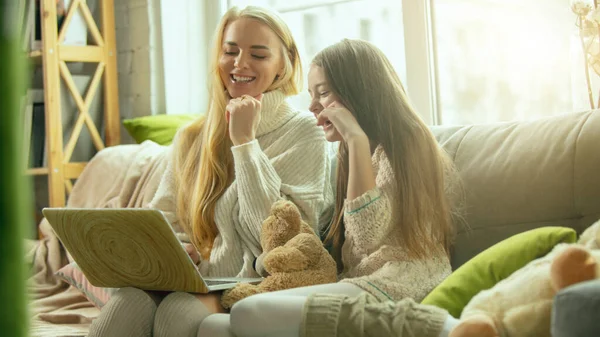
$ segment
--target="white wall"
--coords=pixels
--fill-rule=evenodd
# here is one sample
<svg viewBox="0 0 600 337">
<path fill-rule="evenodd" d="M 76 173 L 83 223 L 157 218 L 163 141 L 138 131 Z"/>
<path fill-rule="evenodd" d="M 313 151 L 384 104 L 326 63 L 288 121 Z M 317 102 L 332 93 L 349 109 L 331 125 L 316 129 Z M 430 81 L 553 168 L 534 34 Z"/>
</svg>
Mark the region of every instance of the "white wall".
<svg viewBox="0 0 600 337">
<path fill-rule="evenodd" d="M 118 57 L 118 71 L 120 111 L 122 119 L 164 113 L 164 84 L 162 58 L 161 31 L 160 17 L 158 0 L 119 0 L 114 2 L 115 6 L 115 22 Z"/>
</svg>

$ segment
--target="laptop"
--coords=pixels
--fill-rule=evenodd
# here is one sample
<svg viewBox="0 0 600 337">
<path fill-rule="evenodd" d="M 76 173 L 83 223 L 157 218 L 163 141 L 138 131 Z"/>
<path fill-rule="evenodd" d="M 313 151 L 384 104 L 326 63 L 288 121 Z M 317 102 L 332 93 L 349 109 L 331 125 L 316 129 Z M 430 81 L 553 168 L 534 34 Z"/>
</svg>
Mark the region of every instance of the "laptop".
<svg viewBox="0 0 600 337">
<path fill-rule="evenodd" d="M 156 209 L 134 208 L 102 209 L 62 208 L 44 208 L 42 212 L 64 246 L 92 285 L 99 287 L 119 288 L 124 287 L 134 287 L 146 290 L 169 291 L 178 291 L 196 293 L 205 293 L 232 288 L 239 283 L 259 283 L 263 278 L 204 278 L 176 236 L 172 227 L 162 212 Z"/>
</svg>

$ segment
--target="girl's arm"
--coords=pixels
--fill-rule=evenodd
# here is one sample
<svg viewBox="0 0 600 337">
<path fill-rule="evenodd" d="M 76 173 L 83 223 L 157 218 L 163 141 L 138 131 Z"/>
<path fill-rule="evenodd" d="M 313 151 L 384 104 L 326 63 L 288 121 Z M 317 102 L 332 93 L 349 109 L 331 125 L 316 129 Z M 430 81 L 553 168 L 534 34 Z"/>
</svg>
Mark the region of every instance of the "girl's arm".
<svg viewBox="0 0 600 337">
<path fill-rule="evenodd" d="M 366 187 L 361 189 L 362 194 L 356 196 L 358 193 L 351 195 L 349 191 L 345 204 L 344 223 L 347 237 L 350 237 L 356 246 L 363 250 L 369 251 L 378 248 L 391 230 L 395 223 L 392 217 L 392 211 L 394 195 L 394 178 L 388 161 L 384 154 L 378 153 L 379 149 L 373 157 L 378 161 L 379 170 L 377 180 L 377 185 L 368 185 L 373 187 L 365 191 Z M 360 178 L 349 179 L 349 190 L 352 182 L 357 179 L 360 184 Z M 367 164 L 371 169 L 371 175 L 373 174 L 371 159 Z M 358 192 L 358 187 L 354 189 Z"/>
<path fill-rule="evenodd" d="M 373 173 L 369 140 L 366 135 L 363 133 L 352 138 L 347 141 L 349 160 L 349 173 L 347 195 L 347 200 L 354 200 L 375 187 L 376 185 L 375 177 Z"/>
<path fill-rule="evenodd" d="M 318 114 L 318 125 L 325 125 L 327 121 L 331 122 L 348 147 L 348 164 L 349 168 L 347 192 L 345 206 L 344 222 L 347 237 L 363 250 L 371 250 L 377 248 L 390 230 L 392 225 L 390 202 L 387 193 L 384 193 L 377 187 L 372 165 L 370 141 L 350 111 L 344 106 L 338 102 L 334 102 Z"/>
</svg>

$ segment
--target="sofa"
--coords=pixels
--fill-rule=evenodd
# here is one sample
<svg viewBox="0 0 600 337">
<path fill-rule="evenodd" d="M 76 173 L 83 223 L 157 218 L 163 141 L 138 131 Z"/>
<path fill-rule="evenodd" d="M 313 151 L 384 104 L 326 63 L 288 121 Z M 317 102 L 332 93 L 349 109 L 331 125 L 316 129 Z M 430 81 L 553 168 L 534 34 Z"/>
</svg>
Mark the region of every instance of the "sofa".
<svg viewBox="0 0 600 337">
<path fill-rule="evenodd" d="M 579 233 L 600 218 L 600 111 L 565 114 L 533 121 L 500 123 L 465 126 L 445 126 L 431 127 L 434 135 L 454 160 L 463 181 L 466 195 L 465 221 L 468 226 L 459 229 L 452 257 L 452 267 L 456 269 L 478 253 L 498 242 L 520 232 L 545 226 L 564 226 L 573 228 Z"/>
<path fill-rule="evenodd" d="M 454 160 L 461 175 L 466 195 L 465 224 L 459 228 L 451 259 L 452 267 L 456 269 L 491 246 L 519 233 L 538 228 L 551 226 L 572 228 L 579 233 L 600 218 L 600 110 L 561 115 L 532 121 L 463 126 L 436 126 L 431 128 L 436 138 Z M 127 121 L 128 130 L 137 141 L 154 140 L 162 144 L 168 144 L 177 129 L 194 117 L 151 116 Z M 585 320 L 575 321 L 568 315 L 579 310 L 594 307 L 598 302 L 584 303 L 580 300 L 568 300 L 600 290 L 600 283 L 593 284 L 571 289 L 558 299 L 563 303 L 577 303 L 575 310 L 568 309 L 569 304 L 558 305 L 555 331 L 574 331 L 571 325 L 575 324 L 582 329 L 586 329 Z M 44 312 L 45 317 L 66 312 L 83 319 L 88 323 L 68 326 L 73 336 L 74 327 L 85 331 L 90 319 L 96 317 L 99 311 L 91 303 L 66 303 L 63 299 L 66 294 L 72 295 L 73 287 L 52 295 L 58 304 L 51 312 Z M 60 326 L 43 322 L 46 329 L 60 330 Z M 85 313 L 65 308 L 85 305 Z M 142 149 L 152 147 L 146 142 L 139 150 L 129 147 L 129 151 L 138 152 Z M 113 150 L 100 151 L 97 157 L 108 156 Z M 87 301 L 84 296 L 70 297 L 75 301 Z M 44 270 L 56 270 L 57 266 L 42 266 Z M 39 300 L 53 303 L 52 297 Z M 591 314 L 576 316 L 581 320 Z M 556 333 L 556 337 L 568 336 Z"/>
<path fill-rule="evenodd" d="M 600 218 L 600 135 L 600 110 L 572 113 L 530 121 L 498 123 L 462 126 L 432 126 L 431 130 L 436 138 L 453 159 L 461 175 L 466 194 L 465 221 L 466 225 L 459 228 L 452 258 L 453 270 L 459 267 L 478 253 L 509 236 L 532 229 L 547 226 L 564 226 L 573 228 L 579 233 Z M 149 139 L 161 144 L 169 144 L 176 130 L 183 125 L 195 119 L 198 115 L 157 115 L 124 120 L 125 127 L 139 143 Z M 335 165 L 335 154 L 330 157 Z"/>
<path fill-rule="evenodd" d="M 451 259 L 452 267 L 456 269 L 487 248 L 518 233 L 547 226 L 559 226 L 572 228 L 579 234 L 589 226 L 600 219 L 600 110 L 561 115 L 532 121 L 463 126 L 443 126 L 431 127 L 434 135 L 454 160 L 463 181 L 466 195 L 465 225 L 459 228 Z M 555 296 L 551 329 L 554 337 L 600 336 L 600 324 L 597 320 L 597 314 L 600 310 L 600 279 L 564 289 Z"/>
</svg>

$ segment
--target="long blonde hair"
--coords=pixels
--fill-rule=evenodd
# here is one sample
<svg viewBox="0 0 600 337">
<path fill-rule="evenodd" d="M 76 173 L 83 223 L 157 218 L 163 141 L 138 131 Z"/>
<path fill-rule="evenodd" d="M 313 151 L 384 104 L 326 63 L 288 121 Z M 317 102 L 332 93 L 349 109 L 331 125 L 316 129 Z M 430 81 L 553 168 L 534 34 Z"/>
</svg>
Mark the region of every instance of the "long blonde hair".
<svg viewBox="0 0 600 337">
<path fill-rule="evenodd" d="M 176 143 L 174 172 L 177 189 L 177 214 L 183 228 L 190 236 L 192 242 L 200 252 L 203 258 L 208 259 L 218 232 L 215 221 L 215 210 L 217 202 L 231 184 L 234 178 L 231 146 L 225 114 L 227 95 L 219 74 L 219 58 L 222 52 L 223 36 L 228 24 L 240 18 L 246 18 L 256 20 L 266 25 L 279 37 L 283 47 L 284 70 L 266 91 L 280 90 L 287 96 L 299 94 L 302 83 L 302 68 L 296 44 L 287 25 L 277 14 L 260 7 L 250 6 L 243 9 L 233 7 L 227 11 L 219 23 L 213 43 L 209 87 L 209 100 L 207 114 L 182 130 Z"/>
<path fill-rule="evenodd" d="M 451 162 L 426 125 L 411 106 L 400 80 L 392 65 L 382 51 L 367 41 L 345 39 L 321 51 L 313 60 L 313 64 L 323 69 L 329 88 L 352 113 L 372 143 L 382 147 L 389 161 L 395 177 L 396 205 L 392 205 L 392 217 L 401 231 L 401 243 L 411 258 L 421 258 L 442 246 L 448 255 L 455 233 L 452 216 L 460 200 L 448 197 L 461 189 L 454 188 L 459 181 Z M 333 254 L 339 264 L 341 260 L 341 246 L 344 241 L 344 201 L 346 197 L 348 181 L 348 150 L 344 142 L 340 142 L 337 173 L 337 189 L 334 215 L 325 242 L 333 246 Z"/>
</svg>

